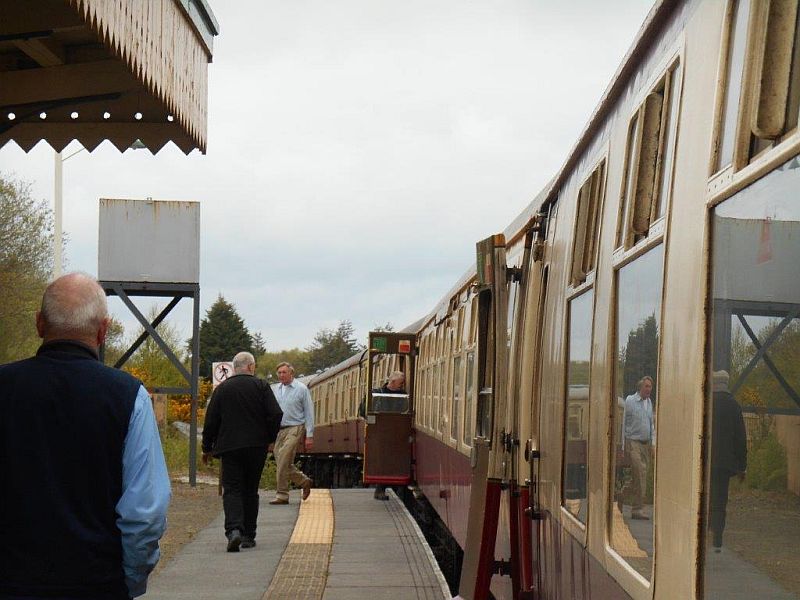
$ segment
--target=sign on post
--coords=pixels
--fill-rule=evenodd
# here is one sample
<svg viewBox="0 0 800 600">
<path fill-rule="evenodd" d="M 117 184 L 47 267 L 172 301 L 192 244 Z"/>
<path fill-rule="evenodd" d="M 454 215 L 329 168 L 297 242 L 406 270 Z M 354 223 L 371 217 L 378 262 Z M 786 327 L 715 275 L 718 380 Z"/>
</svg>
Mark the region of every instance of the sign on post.
<svg viewBox="0 0 800 600">
<path fill-rule="evenodd" d="M 233 362 L 225 361 L 227 362 L 212 362 L 212 380 L 213 388 L 215 388 L 221 383 L 226 380 L 234 374 Z"/>
</svg>

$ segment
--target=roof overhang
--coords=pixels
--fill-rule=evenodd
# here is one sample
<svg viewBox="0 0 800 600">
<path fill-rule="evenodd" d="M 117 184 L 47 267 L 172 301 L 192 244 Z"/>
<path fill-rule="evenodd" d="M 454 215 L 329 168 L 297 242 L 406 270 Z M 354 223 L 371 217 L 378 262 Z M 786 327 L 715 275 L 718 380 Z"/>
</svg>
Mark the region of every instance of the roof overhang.
<svg viewBox="0 0 800 600">
<path fill-rule="evenodd" d="M 12 140 L 27 152 L 41 140 L 45 140 L 58 152 L 75 139 L 90 151 L 107 139 L 122 152 L 139 139 L 154 154 L 171 140 L 184 152 L 206 151 L 208 63 L 212 60 L 213 39 L 219 28 L 206 0 L 136 0 L 111 2 L 106 0 L 0 0 L 0 148 Z"/>
</svg>

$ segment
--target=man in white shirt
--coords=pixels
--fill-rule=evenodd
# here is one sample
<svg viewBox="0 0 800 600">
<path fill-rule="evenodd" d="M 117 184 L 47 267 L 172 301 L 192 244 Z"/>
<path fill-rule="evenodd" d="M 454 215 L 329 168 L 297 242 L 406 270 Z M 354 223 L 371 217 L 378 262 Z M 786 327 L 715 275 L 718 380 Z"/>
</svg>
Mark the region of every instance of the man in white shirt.
<svg viewBox="0 0 800 600">
<path fill-rule="evenodd" d="M 646 520 L 650 518 L 643 512 L 644 500 L 647 484 L 647 474 L 655 443 L 655 428 L 653 406 L 651 396 L 654 384 L 653 379 L 649 376 L 644 376 L 637 384 L 637 392 L 626 397 L 623 419 L 624 427 L 624 448 L 626 456 L 631 466 L 632 484 L 632 518 Z"/>
<path fill-rule="evenodd" d="M 314 418 L 313 404 L 309 390 L 303 383 L 294 379 L 294 369 L 291 364 L 283 362 L 278 365 L 277 373 L 280 383 L 274 387 L 274 393 L 283 412 L 283 416 L 273 452 L 275 457 L 277 472 L 277 484 L 276 498 L 269 503 L 273 505 L 287 505 L 289 501 L 289 485 L 290 481 L 302 489 L 302 499 L 306 500 L 311 492 L 312 480 L 295 466 L 294 462 L 297 445 L 305 433 L 304 447 L 306 451 L 310 450 L 313 444 Z"/>
</svg>

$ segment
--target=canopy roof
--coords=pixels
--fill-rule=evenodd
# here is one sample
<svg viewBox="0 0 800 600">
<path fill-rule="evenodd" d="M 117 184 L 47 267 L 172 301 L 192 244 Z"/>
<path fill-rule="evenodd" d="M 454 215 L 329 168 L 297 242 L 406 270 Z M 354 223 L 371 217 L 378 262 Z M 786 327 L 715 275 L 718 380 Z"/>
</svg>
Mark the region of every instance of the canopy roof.
<svg viewBox="0 0 800 600">
<path fill-rule="evenodd" d="M 91 151 L 104 140 L 109 140 L 122 152 L 138 139 L 155 154 L 171 139 L 186 154 L 197 148 L 205 154 L 207 126 L 207 66 L 212 58 L 213 37 L 218 34 L 218 24 L 205 0 L 0 0 L 0 148 L 12 140 L 27 152 L 43 138 L 58 152 L 74 139 Z"/>
</svg>

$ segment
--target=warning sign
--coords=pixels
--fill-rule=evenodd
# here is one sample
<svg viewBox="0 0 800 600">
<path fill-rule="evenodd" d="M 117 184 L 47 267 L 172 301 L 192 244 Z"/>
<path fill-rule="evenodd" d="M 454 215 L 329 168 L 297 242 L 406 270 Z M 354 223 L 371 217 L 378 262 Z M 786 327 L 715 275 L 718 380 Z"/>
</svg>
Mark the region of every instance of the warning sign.
<svg viewBox="0 0 800 600">
<path fill-rule="evenodd" d="M 213 388 L 215 388 L 221 383 L 230 377 L 234 375 L 233 362 L 214 362 L 212 365 L 212 380 Z"/>
</svg>

